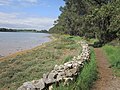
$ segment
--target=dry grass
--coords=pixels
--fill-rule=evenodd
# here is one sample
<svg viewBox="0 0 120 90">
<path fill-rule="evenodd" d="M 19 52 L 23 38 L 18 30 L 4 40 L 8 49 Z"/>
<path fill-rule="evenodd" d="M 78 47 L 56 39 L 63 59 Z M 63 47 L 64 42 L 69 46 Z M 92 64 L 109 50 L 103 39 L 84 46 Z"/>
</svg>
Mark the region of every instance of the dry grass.
<svg viewBox="0 0 120 90">
<path fill-rule="evenodd" d="M 80 40 L 80 37 L 63 36 L 56 36 L 56 35 L 54 36 L 56 39 L 50 42 L 44 44 L 33 49 L 29 50 L 28 50 L 14 54 L 5 58 L 2 58 L 0 61 L 0 90 L 15 90 L 24 82 L 33 80 L 38 79 L 40 79 L 42 77 L 43 73 L 45 73 L 49 71 L 53 68 L 55 64 L 60 64 L 69 60 L 74 56 L 80 54 L 80 48 L 81 48 L 79 44 L 76 43 Z"/>
</svg>

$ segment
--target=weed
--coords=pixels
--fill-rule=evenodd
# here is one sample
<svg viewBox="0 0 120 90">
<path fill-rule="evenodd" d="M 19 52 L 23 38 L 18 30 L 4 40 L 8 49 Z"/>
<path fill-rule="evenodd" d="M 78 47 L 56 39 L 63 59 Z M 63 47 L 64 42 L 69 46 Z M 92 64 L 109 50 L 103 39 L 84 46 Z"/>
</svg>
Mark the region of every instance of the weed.
<svg viewBox="0 0 120 90">
<path fill-rule="evenodd" d="M 112 67 L 114 71 L 117 76 L 120 76 L 120 47 L 118 46 L 105 45 L 103 48 L 105 52 L 108 57 L 108 59 L 111 65 L 110 67 Z"/>
</svg>

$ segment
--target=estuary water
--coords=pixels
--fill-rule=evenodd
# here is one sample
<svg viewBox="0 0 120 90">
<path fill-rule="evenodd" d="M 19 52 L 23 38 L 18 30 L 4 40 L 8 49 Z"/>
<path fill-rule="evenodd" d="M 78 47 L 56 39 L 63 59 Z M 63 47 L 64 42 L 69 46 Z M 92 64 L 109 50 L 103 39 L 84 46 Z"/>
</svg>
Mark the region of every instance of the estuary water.
<svg viewBox="0 0 120 90">
<path fill-rule="evenodd" d="M 30 49 L 37 46 L 41 45 L 43 43 L 50 41 L 50 37 L 49 39 L 50 34 L 42 33 L 37 33 L 23 32 L 0 32 L 0 57 L 9 55 L 19 51 Z"/>
</svg>

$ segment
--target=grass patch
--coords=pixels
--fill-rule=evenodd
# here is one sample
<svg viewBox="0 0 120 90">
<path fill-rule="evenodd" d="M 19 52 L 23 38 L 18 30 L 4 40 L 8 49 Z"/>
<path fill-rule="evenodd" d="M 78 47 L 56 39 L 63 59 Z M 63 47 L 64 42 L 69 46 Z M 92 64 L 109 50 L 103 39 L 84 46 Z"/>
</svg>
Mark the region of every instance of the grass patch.
<svg viewBox="0 0 120 90">
<path fill-rule="evenodd" d="M 65 57 L 63 61 L 63 64 L 70 61 L 71 59 L 72 61 L 73 56 L 69 55 L 70 56 Z"/>
<path fill-rule="evenodd" d="M 113 70 L 115 74 L 115 75 L 120 77 L 120 46 L 117 46 L 105 45 L 103 48 L 107 56 L 112 68 L 113 68 Z"/>
<path fill-rule="evenodd" d="M 53 90 L 90 90 L 93 83 L 97 78 L 97 67 L 95 57 L 94 51 L 92 50 L 91 54 L 91 58 L 89 63 L 86 63 L 83 69 L 79 75 L 78 76 L 76 80 L 72 82 L 67 86 L 63 86 L 63 85 L 62 83 L 59 87 L 55 87 L 55 85 Z"/>
<path fill-rule="evenodd" d="M 56 39 L 51 42 L 46 43 L 43 45 L 37 47 L 27 52 L 19 54 L 5 58 L 4 59 L 0 61 L 0 90 L 15 90 L 20 86 L 21 86 L 23 82 L 39 79 L 41 78 L 44 73 L 51 71 L 56 64 L 58 64 L 58 65 L 68 61 L 71 60 L 71 57 L 78 55 L 80 52 L 81 47 L 77 42 L 82 39 L 80 37 L 76 37 L 67 35 L 62 36 L 56 35 L 54 35 L 55 38 Z"/>
</svg>

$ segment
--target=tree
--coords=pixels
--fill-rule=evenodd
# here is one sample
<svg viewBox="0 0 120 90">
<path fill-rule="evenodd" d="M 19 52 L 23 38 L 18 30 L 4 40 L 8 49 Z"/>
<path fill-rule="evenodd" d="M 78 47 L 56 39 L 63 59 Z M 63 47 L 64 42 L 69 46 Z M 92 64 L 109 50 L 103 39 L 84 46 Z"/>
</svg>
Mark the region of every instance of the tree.
<svg viewBox="0 0 120 90">
<path fill-rule="evenodd" d="M 98 38 L 99 42 L 104 43 L 102 44 L 109 42 L 114 39 L 117 38 L 119 38 L 120 34 L 120 0 L 63 0 L 65 1 L 65 5 L 64 7 L 60 7 L 61 14 L 58 18 L 58 19 L 55 23 L 54 27 L 51 28 L 50 31 L 51 32 L 57 33 L 74 35 L 83 36 L 87 38 Z"/>
</svg>

